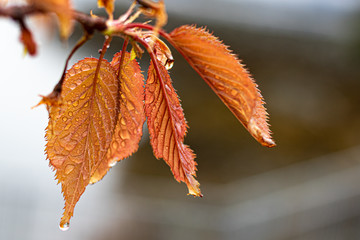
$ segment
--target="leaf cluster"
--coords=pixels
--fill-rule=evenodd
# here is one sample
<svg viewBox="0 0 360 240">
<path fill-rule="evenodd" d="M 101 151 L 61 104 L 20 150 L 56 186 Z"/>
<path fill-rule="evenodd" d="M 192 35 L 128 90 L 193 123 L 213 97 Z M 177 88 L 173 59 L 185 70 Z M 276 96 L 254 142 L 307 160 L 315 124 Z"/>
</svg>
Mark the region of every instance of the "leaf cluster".
<svg viewBox="0 0 360 240">
<path fill-rule="evenodd" d="M 51 166 L 56 173 L 56 178 L 61 185 L 65 201 L 64 212 L 59 225 L 63 230 L 67 229 L 76 204 L 88 185 L 95 183 L 103 178 L 111 167 L 121 160 L 128 157 L 137 151 L 139 142 L 142 136 L 143 126 L 146 121 L 150 136 L 150 141 L 155 157 L 164 160 L 169 166 L 176 180 L 186 184 L 190 195 L 202 196 L 196 176 L 195 154 L 184 142 L 188 127 L 181 104 L 168 71 L 172 68 L 174 61 L 170 49 L 161 38 L 163 38 L 182 54 L 191 67 L 199 74 L 255 139 L 264 146 L 271 147 L 275 146 L 270 134 L 264 102 L 255 82 L 236 56 L 216 37 L 203 28 L 185 25 L 166 33 L 162 28 L 168 20 L 163 1 L 155 2 L 148 0 L 135 1 L 125 13 L 115 20 L 113 15 L 114 7 L 114 0 L 98 0 L 98 6 L 106 9 L 108 20 L 92 15 L 86 15 L 73 10 L 71 0 L 28 0 L 28 6 L 0 8 L 0 16 L 10 17 L 19 23 L 21 30 L 20 40 L 31 55 L 36 55 L 36 44 L 24 20 L 26 16 L 34 14 L 55 14 L 58 18 L 61 37 L 66 39 L 72 32 L 74 19 L 84 26 L 84 35 L 74 47 L 66 61 L 63 74 L 52 92 L 43 98 L 39 104 L 45 104 L 49 113 L 49 122 L 46 131 L 46 153 Z M 99 58 L 85 58 L 67 69 L 67 63 L 77 49 L 90 39 L 95 31 L 100 31 L 105 37 L 104 43 Z M 109 63 L 103 56 L 111 43 L 113 36 L 125 39 L 122 48 Z M 146 50 L 150 56 L 151 60 L 145 80 L 137 61 Z M 155 20 L 154 24 L 135 22 L 140 14 Z M 126 50 L 131 47 L 131 52 Z"/>
</svg>

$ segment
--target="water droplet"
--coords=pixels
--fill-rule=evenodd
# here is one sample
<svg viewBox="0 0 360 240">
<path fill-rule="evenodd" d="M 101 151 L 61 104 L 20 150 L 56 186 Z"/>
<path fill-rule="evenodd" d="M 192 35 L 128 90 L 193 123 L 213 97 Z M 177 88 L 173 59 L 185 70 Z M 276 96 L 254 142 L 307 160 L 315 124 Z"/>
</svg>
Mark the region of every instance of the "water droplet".
<svg viewBox="0 0 360 240">
<path fill-rule="evenodd" d="M 71 173 L 74 169 L 74 165 L 70 164 L 66 166 L 64 172 L 66 173 L 64 174 L 68 174 Z"/>
<path fill-rule="evenodd" d="M 122 141 L 121 144 L 122 147 L 125 147 L 126 145 L 125 141 Z"/>
<path fill-rule="evenodd" d="M 220 91 L 226 90 L 224 89 L 226 88 L 222 85 L 216 85 L 217 89 Z"/>
<path fill-rule="evenodd" d="M 166 70 L 170 70 L 173 66 L 174 64 L 174 60 L 172 59 L 167 59 L 165 65 Z"/>
<path fill-rule="evenodd" d="M 74 82 L 78 85 L 79 85 L 84 81 L 82 79 L 78 79 Z"/>
<path fill-rule="evenodd" d="M 171 94 L 171 88 L 166 84 L 165 83 L 165 88 L 168 93 Z"/>
<path fill-rule="evenodd" d="M 138 134 L 138 130 L 136 129 L 134 129 L 133 132 L 135 135 Z"/>
<path fill-rule="evenodd" d="M 66 231 L 68 230 L 70 225 L 69 224 L 68 222 L 64 223 L 60 223 L 59 228 L 61 229 L 59 230 Z"/>
<path fill-rule="evenodd" d="M 72 84 L 71 83 L 69 87 L 72 91 L 73 90 L 77 87 L 77 84 L 73 83 Z"/>
<path fill-rule="evenodd" d="M 68 113 L 68 114 L 70 117 L 74 115 L 73 114 L 70 110 Z"/>
<path fill-rule="evenodd" d="M 63 117 L 62 119 L 65 123 L 67 121 L 67 117 Z"/>
<path fill-rule="evenodd" d="M 231 95 L 236 96 L 238 92 L 238 90 L 237 92 L 234 88 L 232 91 L 231 89 Z"/>
<path fill-rule="evenodd" d="M 87 102 L 86 102 L 83 107 L 88 107 L 89 103 Z"/>
<path fill-rule="evenodd" d="M 73 69 L 69 69 L 71 70 L 68 70 L 67 74 L 71 76 L 74 76 L 76 73 L 77 72 Z"/>
<path fill-rule="evenodd" d="M 155 80 L 155 78 L 151 76 L 151 77 L 147 79 L 147 83 L 149 84 L 153 84 Z"/>
<path fill-rule="evenodd" d="M 125 126 L 126 124 L 126 122 L 124 118 L 121 118 L 120 120 L 121 124 Z"/>
<path fill-rule="evenodd" d="M 84 64 L 81 66 L 81 70 L 83 71 L 87 71 L 91 69 L 91 66 L 88 64 Z"/>
<path fill-rule="evenodd" d="M 115 140 L 112 144 L 112 148 L 117 149 L 118 148 L 118 144 Z"/>
<path fill-rule="evenodd" d="M 69 105 L 73 102 L 69 100 L 67 103 Z"/>
<path fill-rule="evenodd" d="M 151 92 L 154 92 L 156 88 L 156 85 L 154 84 L 149 84 L 151 85 L 147 85 L 147 89 Z"/>
<path fill-rule="evenodd" d="M 79 101 L 74 101 L 72 105 L 75 107 L 77 107 L 79 105 Z"/>
<path fill-rule="evenodd" d="M 78 122 L 79 120 L 79 118 L 74 119 Z"/>
<path fill-rule="evenodd" d="M 117 161 L 113 161 L 109 163 L 109 167 L 114 167 L 117 163 Z"/>
<path fill-rule="evenodd" d="M 179 135 L 180 134 L 181 136 L 182 128 L 182 127 L 180 123 L 178 122 L 176 122 L 175 125 L 176 129 Z"/>
<path fill-rule="evenodd" d="M 126 130 L 121 130 L 120 133 L 120 137 L 125 140 L 125 139 L 129 139 L 130 137 L 129 132 Z"/>
<path fill-rule="evenodd" d="M 152 95 L 146 95 L 145 102 L 145 104 L 150 104 L 154 102 L 154 98 L 155 98 L 154 94 L 150 94 Z"/>
<path fill-rule="evenodd" d="M 133 110 L 135 109 L 133 104 L 130 100 L 129 102 L 128 100 L 127 105 L 128 110 L 132 111 Z"/>
<path fill-rule="evenodd" d="M 87 94 L 85 93 L 81 96 L 80 97 L 81 101 L 83 98 L 84 100 Z"/>
</svg>

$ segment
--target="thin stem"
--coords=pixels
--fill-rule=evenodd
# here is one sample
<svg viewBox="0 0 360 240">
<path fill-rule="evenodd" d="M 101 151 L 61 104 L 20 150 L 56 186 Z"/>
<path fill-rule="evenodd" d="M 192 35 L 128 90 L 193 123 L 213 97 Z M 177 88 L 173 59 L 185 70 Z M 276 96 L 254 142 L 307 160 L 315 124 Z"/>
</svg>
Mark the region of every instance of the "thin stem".
<svg viewBox="0 0 360 240">
<path fill-rule="evenodd" d="M 112 40 L 112 37 L 107 35 L 105 36 L 105 40 L 102 48 L 100 54 L 98 61 L 97 67 L 95 71 L 94 83 L 95 83 L 98 77 L 99 71 L 100 71 L 101 63 L 106 52 Z"/>
<path fill-rule="evenodd" d="M 13 18 L 11 19 L 15 20 L 22 19 L 27 16 L 39 14 L 52 13 L 35 5 L 31 5 L 16 6 L 4 7 L 0 7 L 0 16 Z M 106 19 L 99 17 L 93 18 L 92 16 L 76 11 L 72 12 L 73 19 L 82 24 L 87 31 L 91 33 L 96 30 L 102 32 L 107 30 Z"/>
<path fill-rule="evenodd" d="M 117 74 L 118 78 L 119 79 L 120 79 L 122 66 L 124 61 L 124 58 L 126 50 L 127 47 L 129 42 L 129 38 L 127 36 L 124 40 L 123 47 L 122 45 L 121 55 L 119 61 L 119 69 Z"/>
<path fill-rule="evenodd" d="M 53 92 L 56 92 L 60 94 L 62 90 L 62 85 L 65 78 L 66 72 L 68 65 L 69 61 L 76 51 L 82 46 L 91 38 L 93 34 L 89 34 L 86 30 L 85 33 L 82 37 L 77 43 L 72 50 L 66 60 L 62 75 L 59 81 L 56 85 L 53 90 Z"/>
</svg>

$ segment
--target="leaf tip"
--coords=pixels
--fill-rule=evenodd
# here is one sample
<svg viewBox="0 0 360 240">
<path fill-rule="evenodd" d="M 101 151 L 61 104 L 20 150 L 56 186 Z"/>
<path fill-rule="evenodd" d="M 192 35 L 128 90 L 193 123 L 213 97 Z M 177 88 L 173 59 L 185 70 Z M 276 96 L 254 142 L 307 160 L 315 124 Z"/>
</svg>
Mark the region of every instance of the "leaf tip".
<svg viewBox="0 0 360 240">
<path fill-rule="evenodd" d="M 193 175 L 187 173 L 186 175 L 187 179 L 186 183 L 189 191 L 188 195 L 191 195 L 199 197 L 203 197 L 202 192 L 201 194 L 200 187 L 199 189 L 200 184 L 193 176 Z"/>
<path fill-rule="evenodd" d="M 256 140 L 264 146 L 271 148 L 276 146 L 276 144 L 270 135 L 270 130 L 266 131 L 264 129 L 264 127 L 260 126 L 260 123 L 255 119 L 257 118 L 252 117 L 249 122 L 248 127 L 249 132 L 251 133 Z M 266 124 L 266 128 L 265 129 L 269 129 L 267 127 L 267 123 L 264 124 Z"/>
<path fill-rule="evenodd" d="M 63 231 L 67 231 L 68 230 L 70 226 L 69 222 L 67 222 L 61 221 L 59 225 L 60 230 Z"/>
</svg>

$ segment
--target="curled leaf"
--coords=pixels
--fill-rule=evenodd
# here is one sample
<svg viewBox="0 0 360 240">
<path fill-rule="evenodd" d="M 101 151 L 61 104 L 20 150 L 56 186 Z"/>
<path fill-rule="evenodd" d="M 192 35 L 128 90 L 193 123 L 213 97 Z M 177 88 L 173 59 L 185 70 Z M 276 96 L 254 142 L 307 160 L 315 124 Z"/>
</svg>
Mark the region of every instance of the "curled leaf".
<svg viewBox="0 0 360 240">
<path fill-rule="evenodd" d="M 263 104 L 263 99 L 254 81 L 244 67 L 240 62 L 223 43 L 203 28 L 197 28 L 193 26 L 181 26 L 170 33 L 171 40 L 179 51 L 191 65 L 213 90 L 258 142 L 265 146 L 270 147 L 276 146 L 274 142 L 271 138 L 270 131 L 267 121 L 267 114 Z"/>
<path fill-rule="evenodd" d="M 91 177 L 105 158 L 112 139 L 118 113 L 118 104 L 119 92 L 116 73 L 108 62 L 103 59 L 97 76 L 95 76 L 98 60 L 94 58 L 86 58 L 77 63 L 67 72 L 64 80 L 61 94 L 56 104 L 52 101 L 43 101 L 48 104 L 49 114 L 49 123 L 47 128 L 46 137 L 47 141 L 46 148 L 46 153 L 51 165 L 56 172 L 56 178 L 60 182 L 65 201 L 64 213 L 59 227 L 65 227 L 68 225 L 76 204 L 89 182 Z"/>
<path fill-rule="evenodd" d="M 120 107 L 120 111 L 112 141 L 106 156 L 106 160 L 101 163 L 91 178 L 90 183 L 94 183 L 102 178 L 107 172 L 110 166 L 112 166 L 118 161 L 128 157 L 132 154 L 137 151 L 142 134 L 142 130 L 145 119 L 144 108 L 144 79 L 139 66 L 136 60 L 130 60 L 130 54 L 126 52 L 124 56 L 122 67 L 119 77 Z M 120 52 L 114 56 L 111 65 L 117 73 L 120 65 L 119 63 L 122 53 Z"/>
<path fill-rule="evenodd" d="M 159 67 L 159 76 L 152 61 L 148 71 L 148 77 L 145 89 L 145 113 L 147 117 L 147 122 L 154 154 L 156 158 L 163 158 L 170 167 L 173 174 L 176 180 L 186 182 L 190 194 L 197 196 L 201 196 L 198 181 L 194 178 L 196 175 L 196 168 L 195 155 L 189 147 L 183 143 L 187 130 L 187 126 L 182 108 L 178 96 L 173 88 L 169 74 L 163 65 L 158 60 L 155 64 Z"/>
<path fill-rule="evenodd" d="M 155 55 L 157 59 L 158 60 L 164 65 L 167 70 L 171 69 L 173 66 L 174 60 L 171 52 L 167 45 L 161 40 L 157 37 L 154 35 L 150 34 L 146 36 L 145 35 L 144 39 L 149 45 L 149 46 L 153 47 L 153 50 Z"/>
</svg>

